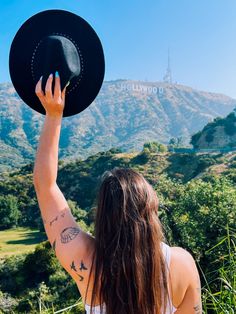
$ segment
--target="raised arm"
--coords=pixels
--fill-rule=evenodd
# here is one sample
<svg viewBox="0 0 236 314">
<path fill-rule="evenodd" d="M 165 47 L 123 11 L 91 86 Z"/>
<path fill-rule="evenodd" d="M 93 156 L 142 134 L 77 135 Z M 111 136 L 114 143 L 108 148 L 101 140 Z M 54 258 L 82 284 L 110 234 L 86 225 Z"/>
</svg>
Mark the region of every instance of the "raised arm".
<svg viewBox="0 0 236 314">
<path fill-rule="evenodd" d="M 56 182 L 57 178 L 58 164 L 58 149 L 63 112 L 65 101 L 65 88 L 61 93 L 60 86 L 60 78 L 56 75 L 55 82 L 55 89 L 53 94 L 51 89 L 53 77 L 51 74 L 48 79 L 46 85 L 45 96 L 41 88 L 41 78 L 37 84 L 35 91 L 46 111 L 46 115 L 37 150 L 33 174 L 33 181 L 46 233 L 58 259 L 62 265 L 74 279 L 82 284 L 85 276 L 87 276 L 88 268 L 84 263 L 91 247 L 92 237 L 81 229 L 72 215 L 67 202 L 64 196 L 60 190 Z"/>
<path fill-rule="evenodd" d="M 46 112 L 46 115 L 42 132 L 40 138 L 36 156 L 33 175 L 35 188 L 39 189 L 45 186 L 48 188 L 55 184 L 57 179 L 58 157 L 58 149 L 62 119 L 65 102 L 65 93 L 66 87 L 61 93 L 60 86 L 60 79 L 57 73 L 55 79 L 55 85 L 54 96 L 52 92 L 52 86 L 53 76 L 51 73 L 47 81 L 45 89 L 45 96 L 42 90 L 42 76 L 36 86 L 35 91 L 43 106 Z"/>
</svg>

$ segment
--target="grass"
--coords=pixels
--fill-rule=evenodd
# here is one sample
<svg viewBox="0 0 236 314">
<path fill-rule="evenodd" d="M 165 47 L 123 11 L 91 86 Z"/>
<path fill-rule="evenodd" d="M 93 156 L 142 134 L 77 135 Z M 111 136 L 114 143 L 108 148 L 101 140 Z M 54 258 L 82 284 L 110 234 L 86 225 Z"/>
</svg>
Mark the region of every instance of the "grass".
<svg viewBox="0 0 236 314">
<path fill-rule="evenodd" d="M 0 258 L 7 256 L 26 253 L 34 250 L 35 246 L 46 239 L 46 237 L 43 233 L 38 230 L 34 229 L 20 227 L 18 228 L 14 228 L 0 231 Z"/>
<path fill-rule="evenodd" d="M 236 314 L 236 272 L 235 274 L 236 266 L 236 234 L 235 230 L 231 229 L 231 231 L 227 225 L 227 235 L 218 243 L 212 248 L 205 253 L 207 253 L 226 243 L 228 251 L 228 253 L 222 257 L 222 262 L 220 266 L 211 273 L 211 280 L 207 281 L 206 277 L 201 270 L 206 283 L 202 290 L 203 310 L 204 314 L 212 313 L 221 314 Z M 212 287 L 217 283 L 218 289 L 211 290 L 211 286 Z M 217 275 L 213 275 L 214 271 Z"/>
</svg>

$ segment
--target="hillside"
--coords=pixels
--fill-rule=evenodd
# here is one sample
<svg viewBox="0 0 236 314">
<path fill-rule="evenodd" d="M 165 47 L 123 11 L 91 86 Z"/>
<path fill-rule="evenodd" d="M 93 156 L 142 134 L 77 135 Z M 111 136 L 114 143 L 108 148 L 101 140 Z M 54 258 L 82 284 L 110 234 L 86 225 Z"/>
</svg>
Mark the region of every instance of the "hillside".
<svg viewBox="0 0 236 314">
<path fill-rule="evenodd" d="M 213 122 L 208 123 L 203 129 L 192 136 L 191 144 L 196 148 L 201 148 L 199 149 L 206 148 L 211 148 L 232 147 L 236 147 L 236 107 L 233 112 L 229 114 L 224 118 L 219 117 L 214 119 Z"/>
<path fill-rule="evenodd" d="M 168 152 L 162 153 L 154 153 L 143 151 L 139 153 L 135 152 L 131 153 L 120 153 L 113 149 L 109 151 L 96 154 L 83 161 L 79 160 L 65 163 L 62 159 L 59 163 L 58 179 L 57 181 L 67 200 L 75 201 L 81 209 L 90 210 L 95 200 L 97 186 L 101 176 L 105 171 L 114 167 L 131 167 L 144 175 L 149 180 L 151 184 L 155 185 L 162 175 L 166 175 L 171 179 L 175 179 L 185 183 L 200 177 L 203 179 L 215 176 L 222 176 L 227 177 L 236 183 L 236 153 L 220 154 L 202 154 L 172 153 Z M 0 194 L 4 195 L 17 197 L 17 203 L 23 216 L 21 220 L 25 226 L 36 227 L 41 221 L 38 212 L 38 207 L 32 181 L 33 164 L 30 164 L 12 172 L 8 172 L 0 175 Z"/>
<path fill-rule="evenodd" d="M 191 135 L 202 129 L 206 123 L 219 116 L 226 116 L 236 105 L 236 100 L 221 94 L 210 93 L 196 90 L 189 87 L 175 84 L 171 85 L 159 82 L 147 82 L 123 80 L 105 82 L 96 100 L 84 111 L 80 115 L 64 118 L 62 128 L 60 143 L 60 158 L 80 158 L 84 159 L 100 151 L 108 150 L 112 147 L 122 147 L 123 151 L 141 150 L 144 143 L 152 140 L 167 144 L 170 138 L 182 136 L 185 144 L 189 143 Z M 0 84 L 0 105 L 1 111 L 0 136 L 0 153 L 1 159 L 0 170 L 9 169 L 20 166 L 32 161 L 34 157 L 39 134 L 43 123 L 44 117 L 31 109 L 21 101 L 10 83 Z"/>
</svg>

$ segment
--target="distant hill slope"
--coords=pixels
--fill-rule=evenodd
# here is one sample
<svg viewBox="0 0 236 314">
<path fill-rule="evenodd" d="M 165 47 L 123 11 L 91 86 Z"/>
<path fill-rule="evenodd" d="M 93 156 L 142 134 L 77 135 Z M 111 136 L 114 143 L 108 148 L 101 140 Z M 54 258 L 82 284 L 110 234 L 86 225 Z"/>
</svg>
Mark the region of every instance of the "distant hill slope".
<svg viewBox="0 0 236 314">
<path fill-rule="evenodd" d="M 60 143 L 60 158 L 85 158 L 100 151 L 108 150 L 112 147 L 122 147 L 123 151 L 140 150 L 145 142 L 152 140 L 167 144 L 170 138 L 182 136 L 186 144 L 189 142 L 191 135 L 202 129 L 205 124 L 218 116 L 226 116 L 236 105 L 236 100 L 221 94 L 210 93 L 196 90 L 186 86 L 178 85 L 169 85 L 165 83 L 122 80 L 105 82 L 96 100 L 81 114 L 63 119 Z M 44 117 L 31 109 L 20 100 L 11 83 L 0 84 L 0 104 L 1 116 L 0 131 L 1 135 L 0 150 L 1 161 L 0 170 L 8 169 L 25 164 L 33 159 Z"/>
<path fill-rule="evenodd" d="M 229 114 L 224 118 L 219 117 L 214 119 L 213 122 L 208 123 L 203 129 L 192 136 L 191 143 L 195 148 L 211 148 L 232 147 L 236 147 L 236 107 L 234 111 Z"/>
<path fill-rule="evenodd" d="M 96 195 L 96 191 L 98 183 L 104 171 L 117 167 L 131 167 L 135 170 L 143 174 L 148 181 L 154 185 L 159 181 L 162 175 L 166 175 L 172 179 L 177 179 L 184 183 L 199 177 L 204 178 L 208 177 L 209 181 L 214 176 L 221 176 L 228 177 L 232 182 L 236 183 L 236 153 L 220 154 L 202 154 L 172 153 L 168 152 L 162 153 L 152 153 L 143 151 L 139 153 L 135 152 L 129 153 L 117 153 L 114 149 L 106 152 L 100 152 L 82 161 L 78 160 L 71 161 L 65 163 L 62 159 L 59 163 L 59 167 L 57 183 L 64 193 L 67 200 L 75 201 L 83 209 L 90 209 L 93 205 Z M 29 212 L 28 216 L 32 217 L 33 221 L 38 217 L 38 206 L 35 200 L 35 193 L 32 182 L 33 168 L 32 163 L 14 171 L 0 174 L 0 195 L 7 195 L 11 194 L 17 197 L 21 211 Z"/>
</svg>

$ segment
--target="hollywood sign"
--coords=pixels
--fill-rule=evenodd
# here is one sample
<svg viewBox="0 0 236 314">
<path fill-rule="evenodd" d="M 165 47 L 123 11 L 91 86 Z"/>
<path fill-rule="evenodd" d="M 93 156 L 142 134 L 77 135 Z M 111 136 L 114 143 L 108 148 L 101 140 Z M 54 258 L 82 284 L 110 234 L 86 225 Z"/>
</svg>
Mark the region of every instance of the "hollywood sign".
<svg viewBox="0 0 236 314">
<path fill-rule="evenodd" d="M 164 90 L 163 87 L 148 86 L 140 84 L 130 83 L 120 83 L 116 85 L 109 86 L 109 89 L 117 89 L 121 91 L 123 90 L 134 91 L 149 94 L 156 94 L 160 95 L 163 94 Z"/>
</svg>

